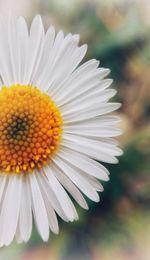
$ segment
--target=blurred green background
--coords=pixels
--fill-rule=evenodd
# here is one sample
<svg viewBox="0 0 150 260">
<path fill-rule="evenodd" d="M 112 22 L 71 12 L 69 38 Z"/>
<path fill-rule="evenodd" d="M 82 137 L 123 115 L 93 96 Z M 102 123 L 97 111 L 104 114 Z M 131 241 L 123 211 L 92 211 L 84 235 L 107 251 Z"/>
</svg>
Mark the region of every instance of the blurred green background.
<svg viewBox="0 0 150 260">
<path fill-rule="evenodd" d="M 41 260 L 45 259 L 60 260 L 143 260 L 150 260 L 150 35 L 149 31 L 150 27 L 150 0 L 56 0 L 0 0 L 0 10 L 5 14 L 10 10 L 18 15 L 24 15 L 27 19 L 29 24 L 35 14 L 40 13 L 46 29 L 51 23 L 55 26 L 57 30 L 62 29 L 67 33 L 79 33 L 81 36 L 81 43 L 88 43 L 89 47 L 85 60 L 95 58 L 101 61 L 101 66 L 111 68 L 111 76 L 114 80 L 114 86 L 118 91 L 118 96 L 114 99 L 122 103 L 122 107 L 118 113 L 122 118 L 121 126 L 125 132 L 119 139 L 124 152 L 118 165 L 107 165 L 111 173 L 110 182 L 104 184 L 105 190 L 101 195 L 101 202 L 97 204 L 88 201 L 91 210 L 87 211 L 83 210 L 77 206 L 80 220 L 70 224 L 66 224 L 59 220 L 60 224 L 60 233 L 58 236 L 51 234 L 48 243 L 43 243 L 34 228 L 30 243 L 18 245 L 14 242 L 10 247 L 0 249 L 0 260 Z"/>
</svg>

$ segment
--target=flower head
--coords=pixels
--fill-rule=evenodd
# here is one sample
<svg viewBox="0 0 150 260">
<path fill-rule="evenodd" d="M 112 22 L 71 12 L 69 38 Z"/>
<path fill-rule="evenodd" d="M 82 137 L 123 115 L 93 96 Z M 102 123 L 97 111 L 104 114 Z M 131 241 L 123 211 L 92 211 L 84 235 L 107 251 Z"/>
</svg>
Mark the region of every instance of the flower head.
<svg viewBox="0 0 150 260">
<path fill-rule="evenodd" d="M 58 233 L 57 213 L 64 221 L 72 221 L 78 219 L 78 214 L 68 193 L 78 202 L 81 207 L 87 209 L 88 207 L 83 195 L 98 203 L 99 199 L 98 191 L 102 191 L 103 187 L 97 179 L 105 181 L 109 179 L 107 169 L 98 161 L 110 163 L 117 163 L 116 156 L 121 155 L 121 151 L 118 147 L 114 137 L 120 134 L 120 130 L 116 128 L 117 116 L 105 115 L 119 108 L 120 104 L 108 102 L 117 92 L 109 87 L 113 81 L 105 78 L 109 74 L 109 69 L 98 68 L 99 62 L 94 59 L 79 66 L 87 50 L 87 45 L 78 46 L 80 36 L 69 34 L 65 37 L 62 31 L 55 33 L 55 29 L 51 26 L 45 34 L 40 16 L 36 16 L 33 21 L 29 33 L 23 17 L 16 18 L 12 17 L 0 25 L 0 31 L 3 36 L 0 43 L 0 145 L 0 246 L 9 245 L 15 237 L 18 242 L 29 241 L 32 229 L 32 213 L 34 218 L 38 231 L 44 241 L 48 240 L 50 229 L 53 233 Z"/>
</svg>

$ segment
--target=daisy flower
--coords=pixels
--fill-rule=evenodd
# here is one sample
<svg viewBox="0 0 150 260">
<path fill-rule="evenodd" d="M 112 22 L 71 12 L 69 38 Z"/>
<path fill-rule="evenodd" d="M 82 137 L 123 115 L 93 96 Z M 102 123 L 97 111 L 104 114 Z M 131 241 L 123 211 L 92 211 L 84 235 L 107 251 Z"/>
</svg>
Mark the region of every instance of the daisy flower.
<svg viewBox="0 0 150 260">
<path fill-rule="evenodd" d="M 33 218 L 40 235 L 44 241 L 48 240 L 50 230 L 55 233 L 59 232 L 57 215 L 67 222 L 77 220 L 79 216 L 73 203 L 72 198 L 84 209 L 89 208 L 83 195 L 96 202 L 100 201 L 98 193 L 104 190 L 99 180 L 108 181 L 108 171 L 99 161 L 109 163 L 118 163 L 116 156 L 121 155 L 121 151 L 118 147 L 114 137 L 120 134 L 120 130 L 116 126 L 119 117 L 106 114 L 119 108 L 121 104 L 108 102 L 117 92 L 109 87 L 112 83 L 112 79 L 105 79 L 110 69 L 99 68 L 99 61 L 93 59 L 79 65 L 87 50 L 87 45 L 79 46 L 79 35 L 69 34 L 65 37 L 62 31 L 56 33 L 53 25 L 45 32 L 40 16 L 36 16 L 33 20 L 29 32 L 24 17 L 15 18 L 11 17 L 0 22 L 0 35 L 2 35 L 0 43 L 0 169 L 0 246 L 9 245 L 15 238 L 17 242 L 28 241 L 31 235 Z"/>
</svg>

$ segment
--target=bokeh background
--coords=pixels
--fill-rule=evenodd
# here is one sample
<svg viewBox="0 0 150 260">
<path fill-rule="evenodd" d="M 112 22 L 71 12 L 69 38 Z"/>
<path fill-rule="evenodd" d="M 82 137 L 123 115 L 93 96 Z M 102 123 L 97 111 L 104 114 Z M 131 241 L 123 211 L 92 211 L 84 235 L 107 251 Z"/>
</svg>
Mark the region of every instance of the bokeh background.
<svg viewBox="0 0 150 260">
<path fill-rule="evenodd" d="M 110 182 L 104 184 L 105 190 L 101 195 L 101 202 L 97 204 L 88 201 L 91 210 L 87 211 L 83 210 L 77 206 L 80 220 L 70 224 L 66 224 L 59 220 L 60 224 L 60 232 L 59 236 L 51 234 L 49 241 L 43 244 L 35 229 L 29 242 L 30 243 L 18 245 L 14 242 L 10 247 L 0 249 L 0 260 L 78 260 L 150 260 L 150 32 L 150 0 L 145 0 L 29 0 L 0 0 L 0 10 L 5 16 L 10 12 L 25 16 L 30 26 L 34 14 L 41 13 L 46 30 L 51 23 L 55 26 L 57 30 L 62 29 L 67 33 L 79 33 L 81 36 L 81 43 L 88 43 L 89 47 L 85 60 L 95 58 L 101 61 L 101 66 L 111 68 L 111 76 L 114 80 L 114 87 L 119 91 L 115 99 L 123 104 L 118 114 L 122 117 L 121 127 L 124 129 L 124 133 L 119 139 L 124 152 L 118 165 L 107 166 L 111 173 Z"/>
</svg>

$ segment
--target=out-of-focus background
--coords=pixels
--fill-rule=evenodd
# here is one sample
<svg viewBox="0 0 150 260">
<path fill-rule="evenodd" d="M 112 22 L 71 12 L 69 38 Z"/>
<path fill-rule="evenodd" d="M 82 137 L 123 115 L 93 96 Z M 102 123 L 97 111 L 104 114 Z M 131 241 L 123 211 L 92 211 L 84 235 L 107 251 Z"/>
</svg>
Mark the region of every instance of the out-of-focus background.
<svg viewBox="0 0 150 260">
<path fill-rule="evenodd" d="M 19 15 L 25 16 L 30 26 L 33 15 L 41 13 L 46 30 L 51 23 L 55 26 L 57 30 L 62 29 L 67 33 L 79 33 L 81 36 L 81 43 L 88 43 L 89 47 L 85 60 L 95 58 L 101 61 L 101 66 L 111 68 L 111 76 L 114 80 L 114 86 L 118 91 L 118 96 L 114 99 L 122 103 L 122 107 L 119 112 L 122 118 L 121 126 L 126 133 L 119 138 L 124 152 L 118 165 L 107 166 L 111 173 L 110 182 L 104 184 L 105 190 L 101 195 L 101 202 L 97 204 L 88 201 L 91 210 L 87 211 L 83 210 L 77 206 L 80 220 L 74 223 L 66 224 L 59 220 L 60 224 L 60 232 L 59 236 L 51 234 L 48 243 L 43 243 L 39 237 L 35 229 L 30 240 L 27 244 L 18 245 L 14 242 L 10 247 L 0 249 L 0 260 L 78 260 L 150 260 L 150 32 L 150 0 L 33 0 L 0 0 L 0 11 L 6 15 L 11 11 Z"/>
</svg>

